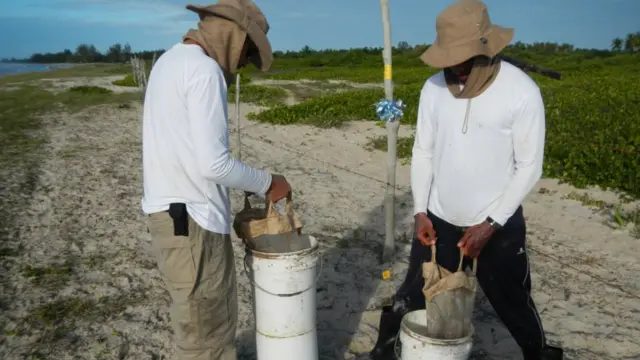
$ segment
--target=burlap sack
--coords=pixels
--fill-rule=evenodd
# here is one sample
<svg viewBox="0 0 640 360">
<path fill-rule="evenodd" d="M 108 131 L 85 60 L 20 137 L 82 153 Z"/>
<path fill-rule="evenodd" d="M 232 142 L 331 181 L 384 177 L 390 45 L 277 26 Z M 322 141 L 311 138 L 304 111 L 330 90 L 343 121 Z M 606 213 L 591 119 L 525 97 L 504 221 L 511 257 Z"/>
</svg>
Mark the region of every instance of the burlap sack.
<svg viewBox="0 0 640 360">
<path fill-rule="evenodd" d="M 427 336 L 438 339 L 459 339 L 469 335 L 472 327 L 471 322 L 477 287 L 476 273 L 477 269 L 477 258 L 473 262 L 472 272 L 468 274 L 462 270 L 464 255 L 461 249 L 459 266 L 456 272 L 452 273 L 443 267 L 437 264 L 436 247 L 432 245 L 432 261 L 423 263 L 423 276 L 425 281 L 423 292 L 426 300 L 427 328 Z"/>
<path fill-rule="evenodd" d="M 292 237 L 301 234 L 302 224 L 299 218 L 293 211 L 293 205 L 291 193 L 288 195 L 286 201 L 285 214 L 281 215 L 275 208 L 275 204 L 267 200 L 264 208 L 253 208 L 250 203 L 249 196 L 245 193 L 244 207 L 241 211 L 237 213 L 234 219 L 233 226 L 237 236 L 244 241 L 246 245 L 253 249 L 257 249 L 257 243 L 256 239 L 261 238 L 260 247 L 269 247 L 269 243 L 286 241 L 286 246 L 276 246 L 280 251 L 291 250 L 292 242 Z"/>
</svg>

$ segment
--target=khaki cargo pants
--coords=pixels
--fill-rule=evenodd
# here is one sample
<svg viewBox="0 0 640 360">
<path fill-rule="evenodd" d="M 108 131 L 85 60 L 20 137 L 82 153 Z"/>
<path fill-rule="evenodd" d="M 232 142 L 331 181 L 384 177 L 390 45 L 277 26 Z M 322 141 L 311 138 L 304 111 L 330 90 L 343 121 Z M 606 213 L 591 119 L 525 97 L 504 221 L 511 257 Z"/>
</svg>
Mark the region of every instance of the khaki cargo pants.
<svg viewBox="0 0 640 360">
<path fill-rule="evenodd" d="M 167 211 L 150 215 L 147 219 L 148 226 L 159 269 L 172 300 L 170 315 L 175 340 L 177 359 L 182 360 L 237 360 L 235 337 L 237 322 L 237 300 L 234 255 L 229 235 L 213 233 L 202 228 L 189 217 L 189 236 L 174 236 L 173 221 Z"/>
</svg>

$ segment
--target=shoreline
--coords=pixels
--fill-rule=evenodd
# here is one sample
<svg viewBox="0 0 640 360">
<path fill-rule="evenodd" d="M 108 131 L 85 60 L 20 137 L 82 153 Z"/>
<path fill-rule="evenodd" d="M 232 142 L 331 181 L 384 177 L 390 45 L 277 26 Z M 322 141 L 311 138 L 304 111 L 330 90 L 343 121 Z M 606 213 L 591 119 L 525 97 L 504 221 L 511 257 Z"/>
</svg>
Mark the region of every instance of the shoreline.
<svg viewBox="0 0 640 360">
<path fill-rule="evenodd" d="M 0 62 L 0 78 L 8 76 L 18 75 L 32 73 L 40 73 L 52 71 L 59 70 L 69 69 L 80 65 L 84 65 L 86 64 L 72 63 L 40 63 L 18 62 Z M 10 68 L 14 68 L 19 69 L 18 71 L 2 72 L 4 67 Z M 20 71 L 20 69 L 24 69 L 24 71 Z"/>
</svg>

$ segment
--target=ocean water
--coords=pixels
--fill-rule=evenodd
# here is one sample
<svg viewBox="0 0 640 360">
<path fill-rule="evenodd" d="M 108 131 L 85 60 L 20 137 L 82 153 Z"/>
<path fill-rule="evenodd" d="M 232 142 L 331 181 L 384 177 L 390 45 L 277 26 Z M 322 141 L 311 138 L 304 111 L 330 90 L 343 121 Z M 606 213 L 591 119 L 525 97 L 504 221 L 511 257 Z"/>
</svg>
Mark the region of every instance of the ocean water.
<svg viewBox="0 0 640 360">
<path fill-rule="evenodd" d="M 69 64 L 45 64 L 23 63 L 0 63 L 0 77 L 13 74 L 48 71 L 54 69 L 67 68 L 73 65 Z"/>
</svg>

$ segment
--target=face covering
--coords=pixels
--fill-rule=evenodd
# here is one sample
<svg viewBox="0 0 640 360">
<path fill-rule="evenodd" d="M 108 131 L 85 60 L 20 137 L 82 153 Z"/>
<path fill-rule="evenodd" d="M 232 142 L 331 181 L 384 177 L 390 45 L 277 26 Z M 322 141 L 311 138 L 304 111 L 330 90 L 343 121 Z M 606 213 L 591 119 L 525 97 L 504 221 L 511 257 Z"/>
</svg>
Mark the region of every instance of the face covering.
<svg viewBox="0 0 640 360">
<path fill-rule="evenodd" d="M 459 80 L 449 69 L 445 69 L 444 72 L 448 88 L 454 97 L 462 99 L 470 99 L 478 96 L 484 92 L 492 83 L 496 78 L 500 68 L 500 59 L 496 57 L 492 58 L 479 56 L 474 59 L 472 69 L 465 84 L 461 89 Z"/>
<path fill-rule="evenodd" d="M 228 86 L 233 83 L 234 78 L 247 36 L 240 26 L 229 20 L 214 16 L 205 16 L 198 24 L 198 29 L 190 29 L 182 40 L 192 40 L 197 42 L 205 51 L 209 56 L 215 60 L 222 69 Z"/>
</svg>

